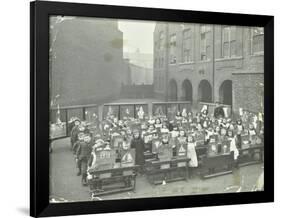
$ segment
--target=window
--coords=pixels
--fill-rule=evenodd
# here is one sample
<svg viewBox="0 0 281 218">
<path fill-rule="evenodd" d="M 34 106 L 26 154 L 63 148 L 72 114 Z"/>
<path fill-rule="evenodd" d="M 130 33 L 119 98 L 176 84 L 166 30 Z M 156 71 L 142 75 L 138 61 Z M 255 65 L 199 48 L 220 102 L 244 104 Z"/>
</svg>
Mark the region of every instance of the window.
<svg viewBox="0 0 281 218">
<path fill-rule="evenodd" d="M 210 54 L 211 54 L 210 50 L 210 46 L 207 42 L 207 40 L 210 35 L 211 27 L 208 25 L 201 25 L 200 30 L 200 59 L 203 60 L 209 60 L 210 58 Z"/>
<path fill-rule="evenodd" d="M 225 26 L 227 27 L 223 27 L 222 32 L 222 57 L 227 58 L 231 57 L 236 56 L 237 53 L 236 48 L 236 29 L 235 27 Z"/>
<path fill-rule="evenodd" d="M 182 58 L 182 61 L 185 62 L 190 62 L 192 61 L 191 54 L 191 30 L 189 29 L 187 29 L 183 31 L 183 41 L 182 56 L 183 54 Z"/>
<path fill-rule="evenodd" d="M 156 57 L 154 60 L 154 67 L 157 68 L 158 66 L 158 61 Z"/>
<path fill-rule="evenodd" d="M 264 51 L 264 28 L 260 27 L 256 27 L 251 29 L 251 54 L 259 53 L 263 53 Z"/>
<path fill-rule="evenodd" d="M 160 64 L 159 65 L 160 68 L 163 68 L 164 66 L 164 58 L 163 57 L 159 59 Z"/>
<path fill-rule="evenodd" d="M 176 62 L 176 34 L 174 34 L 170 36 L 169 46 L 170 50 L 169 54 L 170 64 L 175 64 Z"/>
<path fill-rule="evenodd" d="M 154 48 L 158 49 L 158 46 L 159 42 L 155 41 L 154 44 Z"/>
<path fill-rule="evenodd" d="M 158 72 L 155 78 L 156 82 L 156 89 L 159 90 L 159 79 Z"/>
<path fill-rule="evenodd" d="M 159 50 L 163 50 L 164 48 L 164 43 L 165 45 L 164 40 L 164 34 L 162 30 L 159 35 Z"/>
</svg>

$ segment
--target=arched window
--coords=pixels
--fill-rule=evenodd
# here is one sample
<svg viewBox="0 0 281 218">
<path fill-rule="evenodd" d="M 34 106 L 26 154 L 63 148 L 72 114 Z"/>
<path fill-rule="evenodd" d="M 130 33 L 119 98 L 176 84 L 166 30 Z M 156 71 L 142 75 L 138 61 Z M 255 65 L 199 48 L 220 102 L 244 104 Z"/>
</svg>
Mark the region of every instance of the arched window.
<svg viewBox="0 0 281 218">
<path fill-rule="evenodd" d="M 221 103 L 229 105 L 232 105 L 232 81 L 230 80 L 225 80 L 221 85 L 219 89 L 220 104 Z"/>
<path fill-rule="evenodd" d="M 171 101 L 177 101 L 177 84 L 175 80 L 173 79 L 171 80 L 170 80 L 169 84 L 168 95 L 168 99 Z"/>
<path fill-rule="evenodd" d="M 202 80 L 199 85 L 198 90 L 198 100 L 201 102 L 212 102 L 212 88 L 208 80 Z"/>
<path fill-rule="evenodd" d="M 182 86 L 182 100 L 187 101 L 191 101 L 192 103 L 192 86 L 191 82 L 187 79 L 183 81 Z"/>
</svg>

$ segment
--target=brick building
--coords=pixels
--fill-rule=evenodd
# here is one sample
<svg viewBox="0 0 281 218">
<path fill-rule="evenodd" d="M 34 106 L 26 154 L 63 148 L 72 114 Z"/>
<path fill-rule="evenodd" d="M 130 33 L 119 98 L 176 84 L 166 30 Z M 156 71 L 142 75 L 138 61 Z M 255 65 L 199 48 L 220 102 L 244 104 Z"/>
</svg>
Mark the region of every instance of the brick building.
<svg viewBox="0 0 281 218">
<path fill-rule="evenodd" d="M 152 84 L 153 82 L 153 54 L 147 53 L 140 53 L 139 49 L 138 49 L 134 52 L 124 52 L 124 58 L 128 58 L 129 60 L 130 67 L 131 73 L 132 84 L 140 85 L 141 84 Z"/>
<path fill-rule="evenodd" d="M 153 68 L 154 78 L 154 90 L 156 97 L 167 100 L 185 100 L 192 101 L 194 106 L 199 102 L 218 102 L 231 105 L 235 113 L 240 107 L 252 111 L 262 111 L 263 93 L 264 55 L 263 49 L 264 41 L 264 35 L 263 28 L 232 26 L 191 24 L 171 23 L 165 23 L 161 22 L 156 24 L 154 32 L 154 64 Z"/>
<path fill-rule="evenodd" d="M 123 34 L 118 28 L 117 20 L 95 19 L 78 17 L 70 18 L 52 17 L 50 21 L 50 88 L 50 100 L 54 100 L 55 96 L 60 96 L 58 102 L 63 105 L 91 104 L 112 99 L 119 95 L 122 84 L 130 83 L 130 75 L 128 63 L 123 57 Z"/>
</svg>

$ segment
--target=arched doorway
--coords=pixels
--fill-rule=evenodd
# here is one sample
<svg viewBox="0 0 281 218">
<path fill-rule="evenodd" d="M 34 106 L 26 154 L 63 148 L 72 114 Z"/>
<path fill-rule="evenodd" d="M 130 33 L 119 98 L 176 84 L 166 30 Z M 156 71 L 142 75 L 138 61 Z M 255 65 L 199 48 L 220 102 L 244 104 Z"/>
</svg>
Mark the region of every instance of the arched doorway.
<svg viewBox="0 0 281 218">
<path fill-rule="evenodd" d="M 169 101 L 177 101 L 177 84 L 175 80 L 173 78 L 171 81 L 170 79 L 168 93 L 168 97 Z"/>
<path fill-rule="evenodd" d="M 212 88 L 209 82 L 209 81 L 206 80 L 202 80 L 199 85 L 198 90 L 198 100 L 201 102 L 212 102 Z"/>
<path fill-rule="evenodd" d="M 187 101 L 193 102 L 192 101 L 192 86 L 191 82 L 187 79 L 183 81 L 182 86 L 182 100 Z"/>
<path fill-rule="evenodd" d="M 232 105 L 232 81 L 230 80 L 225 80 L 221 85 L 219 91 L 220 102 L 227 105 Z"/>
</svg>

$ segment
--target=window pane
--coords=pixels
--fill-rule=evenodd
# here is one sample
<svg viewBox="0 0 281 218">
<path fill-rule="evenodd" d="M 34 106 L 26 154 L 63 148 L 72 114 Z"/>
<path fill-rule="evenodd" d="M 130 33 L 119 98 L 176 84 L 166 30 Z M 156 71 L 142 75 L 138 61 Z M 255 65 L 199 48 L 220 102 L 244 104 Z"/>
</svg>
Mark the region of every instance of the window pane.
<svg viewBox="0 0 281 218">
<path fill-rule="evenodd" d="M 255 27 L 253 30 L 254 35 L 257 35 L 264 34 L 264 28 L 260 27 Z"/>
<path fill-rule="evenodd" d="M 229 40 L 230 32 L 230 28 L 228 27 L 224 27 L 223 30 L 223 42 L 228 42 Z"/>
<path fill-rule="evenodd" d="M 236 56 L 236 41 L 234 40 L 235 41 L 231 41 L 230 46 L 230 56 Z"/>
<path fill-rule="evenodd" d="M 264 35 L 257 35 L 253 37 L 253 53 L 260 52 L 264 51 Z"/>
<path fill-rule="evenodd" d="M 229 55 L 229 43 L 227 42 L 226 41 L 223 45 L 223 57 L 228 57 Z"/>
<path fill-rule="evenodd" d="M 161 32 L 159 38 L 159 49 L 164 49 L 164 34 L 165 33 Z"/>
<path fill-rule="evenodd" d="M 230 40 L 232 41 L 236 40 L 236 27 L 232 26 L 230 29 Z"/>
<path fill-rule="evenodd" d="M 191 33 L 190 29 L 186 29 L 188 30 L 184 30 L 183 35 L 183 39 L 186 39 L 191 38 Z"/>
<path fill-rule="evenodd" d="M 174 34 L 170 36 L 170 63 L 172 64 L 176 63 L 176 35 Z"/>
<path fill-rule="evenodd" d="M 186 62 L 190 62 L 191 60 L 190 50 L 186 49 L 185 51 L 184 49 L 184 56 L 183 61 Z"/>
<path fill-rule="evenodd" d="M 211 57 L 211 46 L 207 46 L 206 49 L 206 59 L 210 59 Z"/>
</svg>

